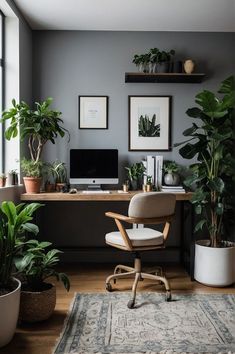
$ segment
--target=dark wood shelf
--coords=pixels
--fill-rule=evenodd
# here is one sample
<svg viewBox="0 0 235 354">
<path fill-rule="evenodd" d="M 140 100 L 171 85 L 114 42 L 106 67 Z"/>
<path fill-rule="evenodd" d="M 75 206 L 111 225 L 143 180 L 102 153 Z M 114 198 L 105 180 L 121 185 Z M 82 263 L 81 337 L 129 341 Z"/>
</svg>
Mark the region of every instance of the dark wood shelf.
<svg viewBox="0 0 235 354">
<path fill-rule="evenodd" d="M 201 83 L 205 77 L 205 73 L 195 73 L 191 74 L 181 73 L 144 73 L 132 72 L 129 72 L 125 73 L 125 82 L 128 83 Z"/>
</svg>

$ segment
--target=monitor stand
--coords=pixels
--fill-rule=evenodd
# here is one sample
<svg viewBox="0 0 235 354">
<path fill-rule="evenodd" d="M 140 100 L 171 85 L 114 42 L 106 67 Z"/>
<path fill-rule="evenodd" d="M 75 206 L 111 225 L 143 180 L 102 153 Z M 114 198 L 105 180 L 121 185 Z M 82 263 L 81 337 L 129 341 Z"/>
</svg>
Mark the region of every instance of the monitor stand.
<svg viewBox="0 0 235 354">
<path fill-rule="evenodd" d="M 96 184 L 92 185 L 88 185 L 87 188 L 88 191 L 97 191 L 98 189 L 98 191 L 102 190 L 101 185 L 99 184 Z"/>
</svg>

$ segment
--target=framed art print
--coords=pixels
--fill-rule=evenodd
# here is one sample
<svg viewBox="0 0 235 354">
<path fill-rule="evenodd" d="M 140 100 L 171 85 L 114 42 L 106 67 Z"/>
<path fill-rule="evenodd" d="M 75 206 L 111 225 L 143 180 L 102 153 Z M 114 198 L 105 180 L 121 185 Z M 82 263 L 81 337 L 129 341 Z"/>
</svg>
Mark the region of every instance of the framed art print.
<svg viewBox="0 0 235 354">
<path fill-rule="evenodd" d="M 79 96 L 79 129 L 108 129 L 108 96 Z"/>
<path fill-rule="evenodd" d="M 171 96 L 129 96 L 129 151 L 169 151 L 171 142 Z"/>
</svg>

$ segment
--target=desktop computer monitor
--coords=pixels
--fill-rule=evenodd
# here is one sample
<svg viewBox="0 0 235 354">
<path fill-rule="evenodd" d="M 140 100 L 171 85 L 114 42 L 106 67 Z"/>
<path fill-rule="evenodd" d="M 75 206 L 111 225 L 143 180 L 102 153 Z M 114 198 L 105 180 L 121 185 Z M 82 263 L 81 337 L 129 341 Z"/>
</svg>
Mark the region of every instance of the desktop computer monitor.
<svg viewBox="0 0 235 354">
<path fill-rule="evenodd" d="M 100 186 L 100 184 L 118 184 L 118 149 L 70 149 L 70 184 L 86 184 L 94 186 Z"/>
</svg>

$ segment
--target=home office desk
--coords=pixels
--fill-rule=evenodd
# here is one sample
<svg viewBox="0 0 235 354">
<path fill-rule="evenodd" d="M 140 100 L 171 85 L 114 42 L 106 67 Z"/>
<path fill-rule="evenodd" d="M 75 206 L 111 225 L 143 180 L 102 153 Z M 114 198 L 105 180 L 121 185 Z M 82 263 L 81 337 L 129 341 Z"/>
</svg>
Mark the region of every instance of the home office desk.
<svg viewBox="0 0 235 354">
<path fill-rule="evenodd" d="M 21 194 L 21 201 L 26 202 L 39 202 L 46 205 L 54 204 L 52 205 L 64 205 L 65 208 L 61 209 L 60 210 L 59 214 L 69 206 L 72 204 L 71 209 L 75 203 L 78 204 L 84 203 L 89 205 L 91 209 L 93 204 L 99 207 L 99 206 L 105 204 L 107 211 L 107 204 L 114 202 L 116 204 L 120 202 L 129 202 L 134 195 L 143 191 L 131 191 L 127 193 L 121 193 L 117 191 L 111 191 L 111 193 L 105 194 L 86 194 L 79 191 L 75 194 L 63 193 L 51 193 L 29 194 Z M 181 214 L 180 239 L 180 260 L 192 278 L 194 269 L 194 249 L 193 226 L 193 217 L 192 206 L 190 202 L 193 193 L 175 193 L 177 203 L 180 203 Z M 61 221 L 63 217 L 62 215 L 54 215 L 54 221 Z M 46 223 L 48 227 L 50 226 L 49 215 L 44 213 L 44 219 L 48 217 L 48 221 Z M 80 223 L 79 216 L 73 218 L 73 223 Z M 68 215 L 67 213 L 64 222 L 72 223 L 68 219 Z M 88 217 L 89 223 L 94 222 Z M 52 210 L 50 208 L 49 214 Z M 92 245 L 91 241 L 90 245 Z"/>
</svg>

